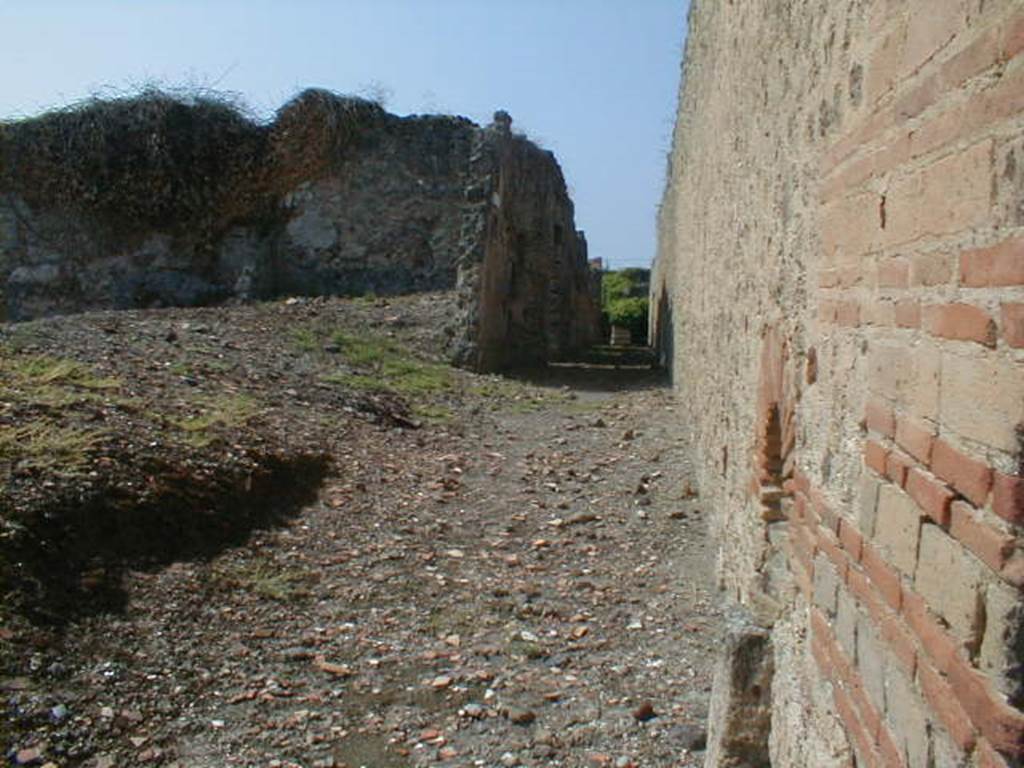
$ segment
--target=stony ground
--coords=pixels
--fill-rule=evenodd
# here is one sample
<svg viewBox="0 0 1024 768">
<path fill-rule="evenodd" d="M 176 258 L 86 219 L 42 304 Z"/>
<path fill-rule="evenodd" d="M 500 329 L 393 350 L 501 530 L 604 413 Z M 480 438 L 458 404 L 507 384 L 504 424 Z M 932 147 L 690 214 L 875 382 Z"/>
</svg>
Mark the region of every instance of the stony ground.
<svg viewBox="0 0 1024 768">
<path fill-rule="evenodd" d="M 162 765 L 195 766 L 694 766 L 702 764 L 703 729 L 719 623 L 700 499 L 689 486 L 684 446 L 673 423 L 671 392 L 650 371 L 573 367 L 550 370 L 534 384 L 456 373 L 443 391 L 397 393 L 420 402 L 423 419 L 389 394 L 311 397 L 309 349 L 299 349 L 285 370 L 300 378 L 270 384 L 283 401 L 256 418 L 262 440 L 294 423 L 330 455 L 330 467 L 308 499 L 271 523 L 201 553 L 118 568 L 120 602 L 77 612 L 59 623 L 8 613 L 0 633 L 4 709 L 0 743 L 14 764 L 109 766 Z M 414 348 L 430 348 L 431 302 L 414 305 L 336 303 L 267 306 L 233 325 L 296 327 L 313 315 L 352 328 L 402 328 L 397 337 Z M 223 376 L 232 372 L 230 310 L 131 314 L 116 333 L 164 340 L 199 326 L 215 337 Z M 57 323 L 37 332 L 36 345 L 46 352 L 70 344 Z M 253 398 L 261 386 L 243 377 Z M 174 376 L 194 375 L 178 365 Z"/>
</svg>

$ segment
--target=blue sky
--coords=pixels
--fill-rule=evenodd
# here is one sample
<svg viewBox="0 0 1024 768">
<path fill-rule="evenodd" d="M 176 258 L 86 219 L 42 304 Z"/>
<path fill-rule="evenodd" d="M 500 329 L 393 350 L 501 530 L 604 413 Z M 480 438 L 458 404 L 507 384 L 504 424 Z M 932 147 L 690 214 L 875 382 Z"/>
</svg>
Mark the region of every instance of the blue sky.
<svg viewBox="0 0 1024 768">
<path fill-rule="evenodd" d="M 0 69 L 6 76 L 0 95 L 0 119 L 29 115 L 104 91 L 116 92 L 147 84 L 208 87 L 238 93 L 253 110 L 265 116 L 303 87 L 318 86 L 344 93 L 386 96 L 385 106 L 394 113 L 449 112 L 486 124 L 496 109 L 506 109 L 515 119 L 514 127 L 555 152 L 562 165 L 577 209 L 577 226 L 587 231 L 592 257 L 602 257 L 614 267 L 648 265 L 655 251 L 655 208 L 660 197 L 671 134 L 685 28 L 686 0 L 280 0 L 119 0 L 0 0 Z"/>
</svg>

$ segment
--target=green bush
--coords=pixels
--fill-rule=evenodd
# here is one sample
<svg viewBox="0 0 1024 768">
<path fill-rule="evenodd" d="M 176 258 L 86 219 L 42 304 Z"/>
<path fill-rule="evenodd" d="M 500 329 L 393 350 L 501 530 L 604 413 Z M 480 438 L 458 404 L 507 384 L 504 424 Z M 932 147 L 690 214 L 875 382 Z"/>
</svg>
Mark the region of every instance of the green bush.
<svg viewBox="0 0 1024 768">
<path fill-rule="evenodd" d="M 631 297 L 612 300 L 608 304 L 606 310 L 611 325 L 628 328 L 635 343 L 641 341 L 647 337 L 648 317 L 648 298 Z"/>
<path fill-rule="evenodd" d="M 634 343 L 643 343 L 647 336 L 649 271 L 637 268 L 628 268 L 617 271 L 605 272 L 602 276 L 602 310 L 608 324 L 627 328 L 630 332 Z"/>
</svg>

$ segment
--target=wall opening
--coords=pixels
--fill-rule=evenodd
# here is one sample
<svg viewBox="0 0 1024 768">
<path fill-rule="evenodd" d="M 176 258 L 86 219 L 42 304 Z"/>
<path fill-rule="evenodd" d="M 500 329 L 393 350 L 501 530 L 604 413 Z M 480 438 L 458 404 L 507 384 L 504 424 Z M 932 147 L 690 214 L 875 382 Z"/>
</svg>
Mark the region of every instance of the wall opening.
<svg viewBox="0 0 1024 768">
<path fill-rule="evenodd" d="M 784 467 L 782 427 L 778 403 L 773 403 L 769 408 L 764 429 L 760 467 L 759 488 L 760 499 L 764 509 L 763 516 L 766 521 L 771 522 L 785 519 L 782 503 L 784 495 Z"/>
</svg>

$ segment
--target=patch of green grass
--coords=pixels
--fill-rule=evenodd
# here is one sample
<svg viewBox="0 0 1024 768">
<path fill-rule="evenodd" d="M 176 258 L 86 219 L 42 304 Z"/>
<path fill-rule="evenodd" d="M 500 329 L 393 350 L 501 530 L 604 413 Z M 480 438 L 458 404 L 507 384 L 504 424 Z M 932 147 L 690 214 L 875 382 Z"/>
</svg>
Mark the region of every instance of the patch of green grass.
<svg viewBox="0 0 1024 768">
<path fill-rule="evenodd" d="M 597 400 L 585 400 L 579 399 L 567 402 L 562 409 L 567 413 L 578 415 L 587 415 L 603 409 L 607 403 Z"/>
<path fill-rule="evenodd" d="M 514 638 L 508 642 L 506 648 L 510 656 L 517 657 L 525 657 L 526 659 L 535 660 L 544 658 L 548 655 L 544 649 L 539 643 L 518 638 Z"/>
<path fill-rule="evenodd" d="M 173 425 L 187 434 L 186 442 L 197 447 L 209 446 L 217 437 L 212 431 L 218 428 L 229 430 L 241 427 L 260 412 L 259 403 L 247 395 L 235 394 L 202 397 L 195 402 L 196 415 L 170 420 Z"/>
<path fill-rule="evenodd" d="M 441 392 L 450 389 L 453 384 L 452 372 L 445 366 L 410 360 L 384 362 L 381 367 L 381 375 L 388 387 L 403 394 L 425 394 Z"/>
<path fill-rule="evenodd" d="M 406 395 L 428 395 L 450 390 L 454 385 L 454 377 L 449 366 L 419 360 L 393 340 L 377 337 L 357 337 L 338 330 L 331 337 L 331 341 L 340 348 L 340 353 L 348 365 L 358 370 L 354 372 L 338 372 L 326 375 L 323 380 L 357 389 L 372 391 L 391 391 Z"/>
<path fill-rule="evenodd" d="M 268 562 L 233 564 L 215 570 L 211 580 L 217 586 L 227 589 L 242 589 L 262 598 L 282 602 L 308 595 L 307 585 L 310 580 L 309 575 L 295 569 L 282 568 Z"/>
<path fill-rule="evenodd" d="M 356 336 L 345 331 L 337 330 L 330 334 L 330 341 L 339 347 L 344 358 L 351 364 L 357 366 L 364 366 L 391 360 L 408 358 L 408 354 L 398 343 L 390 339 L 378 336 Z"/>
<path fill-rule="evenodd" d="M 123 398 L 118 398 L 112 393 L 122 385 L 116 378 L 99 376 L 91 367 L 73 360 L 42 355 L 20 355 L 7 348 L 0 347 L 0 400 L 7 403 L 56 409 L 67 407 L 80 403 L 111 400 L 119 402 L 128 402 Z"/>
<path fill-rule="evenodd" d="M 308 352 L 312 352 L 317 350 L 319 346 L 319 340 L 317 332 L 313 328 L 307 327 L 299 327 L 292 330 L 292 345 L 301 351 Z"/>
<path fill-rule="evenodd" d="M 19 324 L 5 330 L 4 335 L 4 343 L 0 345 L 0 349 L 14 353 L 20 353 L 27 347 L 38 342 L 40 338 L 40 334 L 37 328 L 30 324 Z"/>
<path fill-rule="evenodd" d="M 468 635 L 480 625 L 481 618 L 479 610 L 474 604 L 458 604 L 448 607 L 440 607 L 432 609 L 425 624 L 425 629 L 434 637 L 445 636 L 453 634 Z"/>
<path fill-rule="evenodd" d="M 452 409 L 446 406 L 438 404 L 424 404 L 416 403 L 411 406 L 413 414 L 424 421 L 436 424 L 446 424 L 451 422 L 454 417 L 454 413 Z"/>
<path fill-rule="evenodd" d="M 11 379 L 14 384 L 27 387 L 46 385 L 58 385 L 73 386 L 93 390 L 115 389 L 121 385 L 116 379 L 97 376 L 90 367 L 73 360 L 42 355 L 10 356 L 4 354 L 0 359 L 0 375 Z"/>
<path fill-rule="evenodd" d="M 43 421 L 36 421 L 25 425 L 0 427 L 0 461 L 8 462 L 21 468 L 37 471 L 46 471 L 64 475 L 77 474 L 88 465 L 91 452 L 104 439 L 104 432 L 54 424 Z"/>
</svg>

